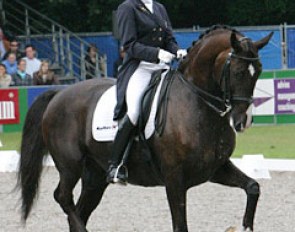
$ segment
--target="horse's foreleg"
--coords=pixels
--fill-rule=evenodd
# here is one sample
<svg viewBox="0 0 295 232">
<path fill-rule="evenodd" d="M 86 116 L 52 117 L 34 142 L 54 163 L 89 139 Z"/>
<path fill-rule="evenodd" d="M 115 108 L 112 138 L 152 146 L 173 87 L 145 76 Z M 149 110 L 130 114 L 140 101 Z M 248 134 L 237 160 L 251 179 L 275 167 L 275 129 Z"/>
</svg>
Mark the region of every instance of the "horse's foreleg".
<svg viewBox="0 0 295 232">
<path fill-rule="evenodd" d="M 172 216 L 173 230 L 173 232 L 188 232 L 186 214 L 186 191 L 187 191 L 184 186 L 184 182 L 182 178 L 176 174 L 172 176 L 170 176 L 168 181 L 166 181 L 166 191 L 169 204 Z"/>
<path fill-rule="evenodd" d="M 258 200 L 260 194 L 260 190 L 259 185 L 255 180 L 247 176 L 240 170 L 235 166 L 233 164 L 229 159 L 225 164 L 218 169 L 215 174 L 210 180 L 212 182 L 221 184 L 234 187 L 239 187 L 245 190 L 247 195 L 247 204 L 245 213 L 243 221 L 243 226 L 245 230 L 253 231 L 253 226 L 255 213 Z"/>
<path fill-rule="evenodd" d="M 99 166 L 95 165 L 94 161 L 87 159 L 85 163 L 84 169 L 82 175 L 82 192 L 76 207 L 77 208 L 77 212 L 80 216 L 85 225 L 86 225 L 90 215 L 100 202 L 102 197 L 105 190 L 108 185 L 106 182 L 106 174 L 104 170 Z"/>
</svg>

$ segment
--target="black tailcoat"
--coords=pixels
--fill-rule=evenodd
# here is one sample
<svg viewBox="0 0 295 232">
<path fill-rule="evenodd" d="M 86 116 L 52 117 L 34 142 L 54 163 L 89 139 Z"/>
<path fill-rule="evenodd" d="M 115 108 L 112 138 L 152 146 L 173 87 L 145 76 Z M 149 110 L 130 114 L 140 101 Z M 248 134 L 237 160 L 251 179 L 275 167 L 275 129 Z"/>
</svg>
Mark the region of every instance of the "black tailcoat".
<svg viewBox="0 0 295 232">
<path fill-rule="evenodd" d="M 178 46 L 172 32 L 171 24 L 168 15 L 164 6 L 156 1 L 153 2 L 153 15 L 140 0 L 127 0 L 120 4 L 117 11 L 118 28 L 120 37 L 120 41 L 125 51 L 125 57 L 121 68 L 118 74 L 117 87 L 117 105 L 114 114 L 114 120 L 117 120 L 123 117 L 126 112 L 125 94 L 129 80 L 141 61 L 145 61 L 153 63 L 158 63 L 158 53 L 160 48 L 161 48 L 174 54 L 178 51 Z"/>
</svg>

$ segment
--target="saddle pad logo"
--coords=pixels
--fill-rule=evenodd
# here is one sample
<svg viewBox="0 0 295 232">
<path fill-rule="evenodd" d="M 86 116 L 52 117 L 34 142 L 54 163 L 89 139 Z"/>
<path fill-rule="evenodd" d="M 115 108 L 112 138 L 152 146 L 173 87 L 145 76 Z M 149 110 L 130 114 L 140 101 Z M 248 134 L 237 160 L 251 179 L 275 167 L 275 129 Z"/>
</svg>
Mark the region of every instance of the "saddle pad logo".
<svg viewBox="0 0 295 232">
<path fill-rule="evenodd" d="M 107 90 L 101 97 L 98 102 L 93 115 L 92 128 L 92 134 L 94 139 L 98 141 L 112 141 L 114 138 L 116 134 L 118 127 L 118 123 L 115 121 L 113 121 L 113 114 L 114 108 L 116 104 L 116 86 L 113 86 Z"/>
</svg>

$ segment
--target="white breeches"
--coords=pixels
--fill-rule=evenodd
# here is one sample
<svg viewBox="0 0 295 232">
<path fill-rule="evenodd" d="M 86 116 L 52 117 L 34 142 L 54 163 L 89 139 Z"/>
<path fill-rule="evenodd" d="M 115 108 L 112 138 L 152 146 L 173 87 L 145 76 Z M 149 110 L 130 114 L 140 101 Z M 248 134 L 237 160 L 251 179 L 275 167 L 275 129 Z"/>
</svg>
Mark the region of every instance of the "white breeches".
<svg viewBox="0 0 295 232">
<path fill-rule="evenodd" d="M 126 92 L 127 114 L 131 121 L 134 125 L 137 125 L 139 115 L 140 107 L 141 100 L 145 90 L 147 87 L 150 81 L 152 73 L 157 70 L 164 69 L 169 69 L 169 66 L 164 63 L 161 63 L 157 64 L 141 61 L 141 62 L 136 70 L 129 80 Z"/>
</svg>

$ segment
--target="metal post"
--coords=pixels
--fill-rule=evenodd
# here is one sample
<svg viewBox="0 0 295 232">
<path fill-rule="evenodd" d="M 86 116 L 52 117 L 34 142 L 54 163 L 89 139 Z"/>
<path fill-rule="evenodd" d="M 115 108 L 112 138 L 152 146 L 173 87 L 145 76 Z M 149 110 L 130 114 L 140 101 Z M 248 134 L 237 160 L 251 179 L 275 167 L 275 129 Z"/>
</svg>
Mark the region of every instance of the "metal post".
<svg viewBox="0 0 295 232">
<path fill-rule="evenodd" d="M 103 69 L 104 73 L 104 77 L 107 78 L 107 57 L 105 53 L 103 56 L 103 63 L 104 71 Z"/>
<path fill-rule="evenodd" d="M 55 26 L 56 25 L 52 24 L 52 41 L 54 54 L 55 58 L 54 59 L 54 63 L 57 63 L 58 65 L 59 61 L 58 46 L 57 38 L 56 33 Z"/>
<path fill-rule="evenodd" d="M 284 47 L 285 59 L 285 63 L 287 69 L 288 67 L 289 54 L 288 51 L 288 32 L 287 34 L 288 30 L 288 26 L 287 23 L 284 23 L 284 41 L 285 45 Z"/>
<path fill-rule="evenodd" d="M 81 72 L 81 78 L 79 79 L 84 80 L 86 79 L 86 75 L 85 62 L 84 56 L 85 52 L 84 45 L 83 43 L 80 43 L 80 56 Z"/>
<path fill-rule="evenodd" d="M 73 77 L 74 76 L 73 67 L 72 55 L 70 47 L 70 35 L 68 32 L 66 35 L 67 48 L 66 53 L 67 51 L 68 63 L 67 61 L 68 67 L 68 69 L 71 77 Z"/>
<path fill-rule="evenodd" d="M 285 69 L 285 65 L 284 50 L 284 45 L 285 47 L 284 40 L 284 27 L 281 23 L 279 29 L 280 30 L 281 44 L 280 43 L 281 51 L 281 65 L 283 69 Z"/>
<path fill-rule="evenodd" d="M 95 66 L 95 78 L 101 78 L 101 73 L 100 66 L 101 60 L 98 53 L 96 53 Z"/>
<path fill-rule="evenodd" d="M 60 60 L 61 58 L 60 62 L 62 65 L 64 69 L 65 66 L 65 61 L 64 48 L 63 33 L 62 28 L 60 28 L 59 31 L 59 36 L 60 52 Z"/>
<path fill-rule="evenodd" d="M 29 14 L 28 9 L 25 9 L 25 26 L 26 38 L 26 42 L 27 44 L 31 42 L 30 35 L 31 35 L 29 21 Z"/>
</svg>

